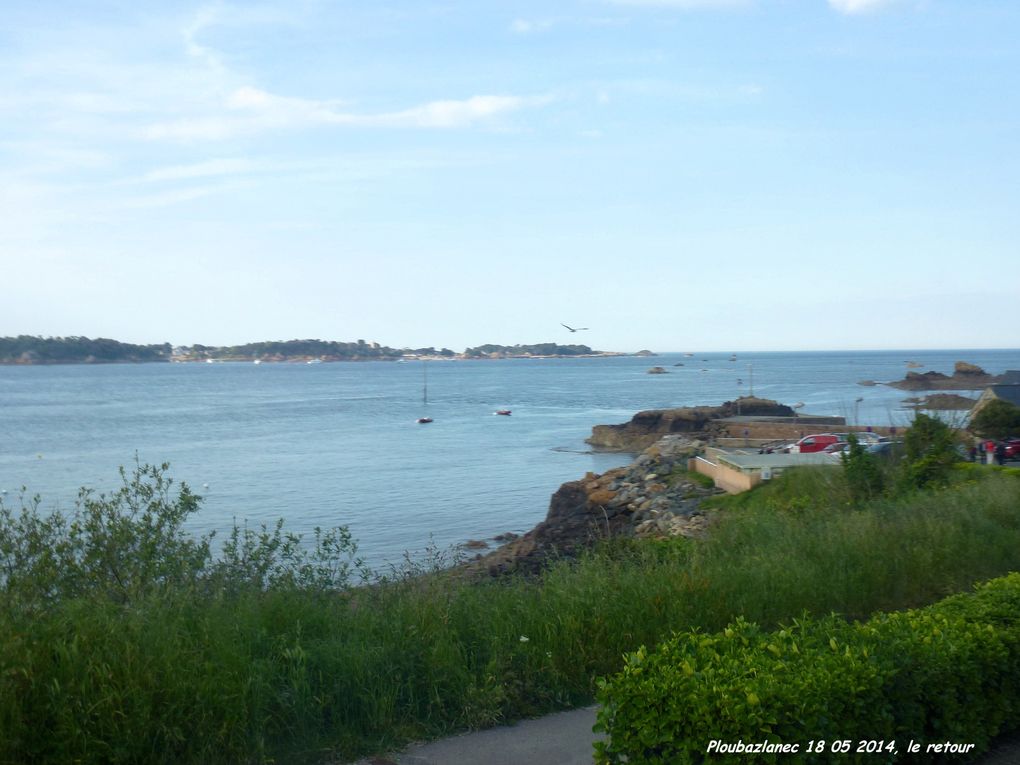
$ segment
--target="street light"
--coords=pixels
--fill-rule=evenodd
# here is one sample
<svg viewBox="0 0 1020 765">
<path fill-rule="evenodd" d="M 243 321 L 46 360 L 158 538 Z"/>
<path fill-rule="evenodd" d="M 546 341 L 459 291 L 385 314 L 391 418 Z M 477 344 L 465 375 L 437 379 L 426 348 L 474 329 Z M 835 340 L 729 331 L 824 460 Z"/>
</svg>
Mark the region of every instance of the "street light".
<svg viewBox="0 0 1020 765">
<path fill-rule="evenodd" d="M 858 412 L 858 408 L 860 403 L 864 400 L 863 397 L 859 397 L 855 400 L 854 411 L 854 426 L 859 425 Z"/>
</svg>

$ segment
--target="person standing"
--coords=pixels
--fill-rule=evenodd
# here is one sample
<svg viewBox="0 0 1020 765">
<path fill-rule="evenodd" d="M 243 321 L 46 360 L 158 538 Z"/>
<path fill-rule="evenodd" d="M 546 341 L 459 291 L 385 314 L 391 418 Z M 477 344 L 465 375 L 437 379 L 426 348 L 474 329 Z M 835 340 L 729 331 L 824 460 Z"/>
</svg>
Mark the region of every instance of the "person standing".
<svg viewBox="0 0 1020 765">
<path fill-rule="evenodd" d="M 1006 453 L 1006 448 L 1004 443 L 999 443 L 995 446 L 994 451 L 995 461 L 997 465 L 1003 466 L 1005 461 Z"/>
</svg>

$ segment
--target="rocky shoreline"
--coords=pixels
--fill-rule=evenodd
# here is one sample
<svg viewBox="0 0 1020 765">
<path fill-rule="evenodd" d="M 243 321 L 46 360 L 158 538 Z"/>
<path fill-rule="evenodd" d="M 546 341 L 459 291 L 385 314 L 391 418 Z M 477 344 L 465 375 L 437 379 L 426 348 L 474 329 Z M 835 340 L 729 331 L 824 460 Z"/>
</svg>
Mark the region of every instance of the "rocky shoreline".
<svg viewBox="0 0 1020 765">
<path fill-rule="evenodd" d="M 565 483 L 552 495 L 546 519 L 530 531 L 489 553 L 478 556 L 459 567 L 466 574 L 498 576 L 513 573 L 534 574 L 555 558 L 573 557 L 599 540 L 617 537 L 634 538 L 701 537 L 712 522 L 712 514 L 701 509 L 702 499 L 722 492 L 686 470 L 688 459 L 706 444 L 702 440 L 679 434 L 669 434 L 661 437 L 628 465 L 599 474 L 589 473 L 582 479 Z"/>
<path fill-rule="evenodd" d="M 847 427 L 840 417 L 837 424 L 815 416 L 798 417 L 793 408 L 768 399 L 744 397 L 718 405 L 641 411 L 624 424 L 595 426 L 587 442 L 601 449 L 638 455 L 627 465 L 562 484 L 552 496 L 545 520 L 523 535 L 512 538 L 491 552 L 481 553 L 457 568 L 470 575 L 534 574 L 553 559 L 574 557 L 600 540 L 611 538 L 698 538 L 706 532 L 715 517 L 714 512 L 702 508 L 703 499 L 722 493 L 709 478 L 688 471 L 688 461 L 718 439 L 732 438 L 731 430 L 736 426 L 746 439 L 790 439 L 807 427 Z M 486 542 L 472 541 L 462 545 L 463 550 L 476 551 L 488 546 Z M 875 432 L 888 432 L 886 428 L 874 428 Z"/>
<path fill-rule="evenodd" d="M 922 397 L 912 397 L 904 400 L 904 405 L 908 408 L 912 408 L 920 410 L 926 409 L 936 411 L 970 411 L 974 406 L 977 399 L 950 393 L 935 393 Z"/>
</svg>

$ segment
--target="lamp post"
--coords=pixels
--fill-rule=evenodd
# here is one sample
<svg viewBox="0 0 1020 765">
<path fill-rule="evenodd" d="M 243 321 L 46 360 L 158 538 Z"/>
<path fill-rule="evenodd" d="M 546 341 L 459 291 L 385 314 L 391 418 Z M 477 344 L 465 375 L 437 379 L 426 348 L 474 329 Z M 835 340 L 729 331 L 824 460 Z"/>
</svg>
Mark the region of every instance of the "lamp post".
<svg viewBox="0 0 1020 765">
<path fill-rule="evenodd" d="M 863 397 L 858 397 L 854 403 L 854 424 L 855 426 L 859 425 L 858 410 L 859 404 L 863 401 Z"/>
</svg>

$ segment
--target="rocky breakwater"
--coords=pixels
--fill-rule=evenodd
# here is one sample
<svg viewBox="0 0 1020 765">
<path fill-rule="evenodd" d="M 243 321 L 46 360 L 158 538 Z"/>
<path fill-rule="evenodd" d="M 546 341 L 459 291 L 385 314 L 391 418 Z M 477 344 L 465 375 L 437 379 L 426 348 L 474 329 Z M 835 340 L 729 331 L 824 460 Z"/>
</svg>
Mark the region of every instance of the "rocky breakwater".
<svg viewBox="0 0 1020 765">
<path fill-rule="evenodd" d="M 586 441 L 597 448 L 605 450 L 637 452 L 654 444 L 665 435 L 710 436 L 718 429 L 713 421 L 738 415 L 753 416 L 793 417 L 796 413 L 792 408 L 776 401 L 751 397 L 743 397 L 735 401 L 728 401 L 721 405 L 644 411 L 636 413 L 629 422 L 615 425 L 598 425 L 593 428 L 592 434 Z"/>
<path fill-rule="evenodd" d="M 704 445 L 700 440 L 674 434 L 666 436 L 640 454 L 631 464 L 599 474 L 589 473 L 581 480 L 565 483 L 553 494 L 546 519 L 530 531 L 488 554 L 478 556 L 461 567 L 467 573 L 497 575 L 512 573 L 533 574 L 552 559 L 574 556 L 599 540 L 614 537 L 661 537 L 676 536 L 697 537 L 703 533 L 711 518 L 699 508 L 702 498 L 720 492 L 686 471 L 687 459 Z"/>
</svg>

